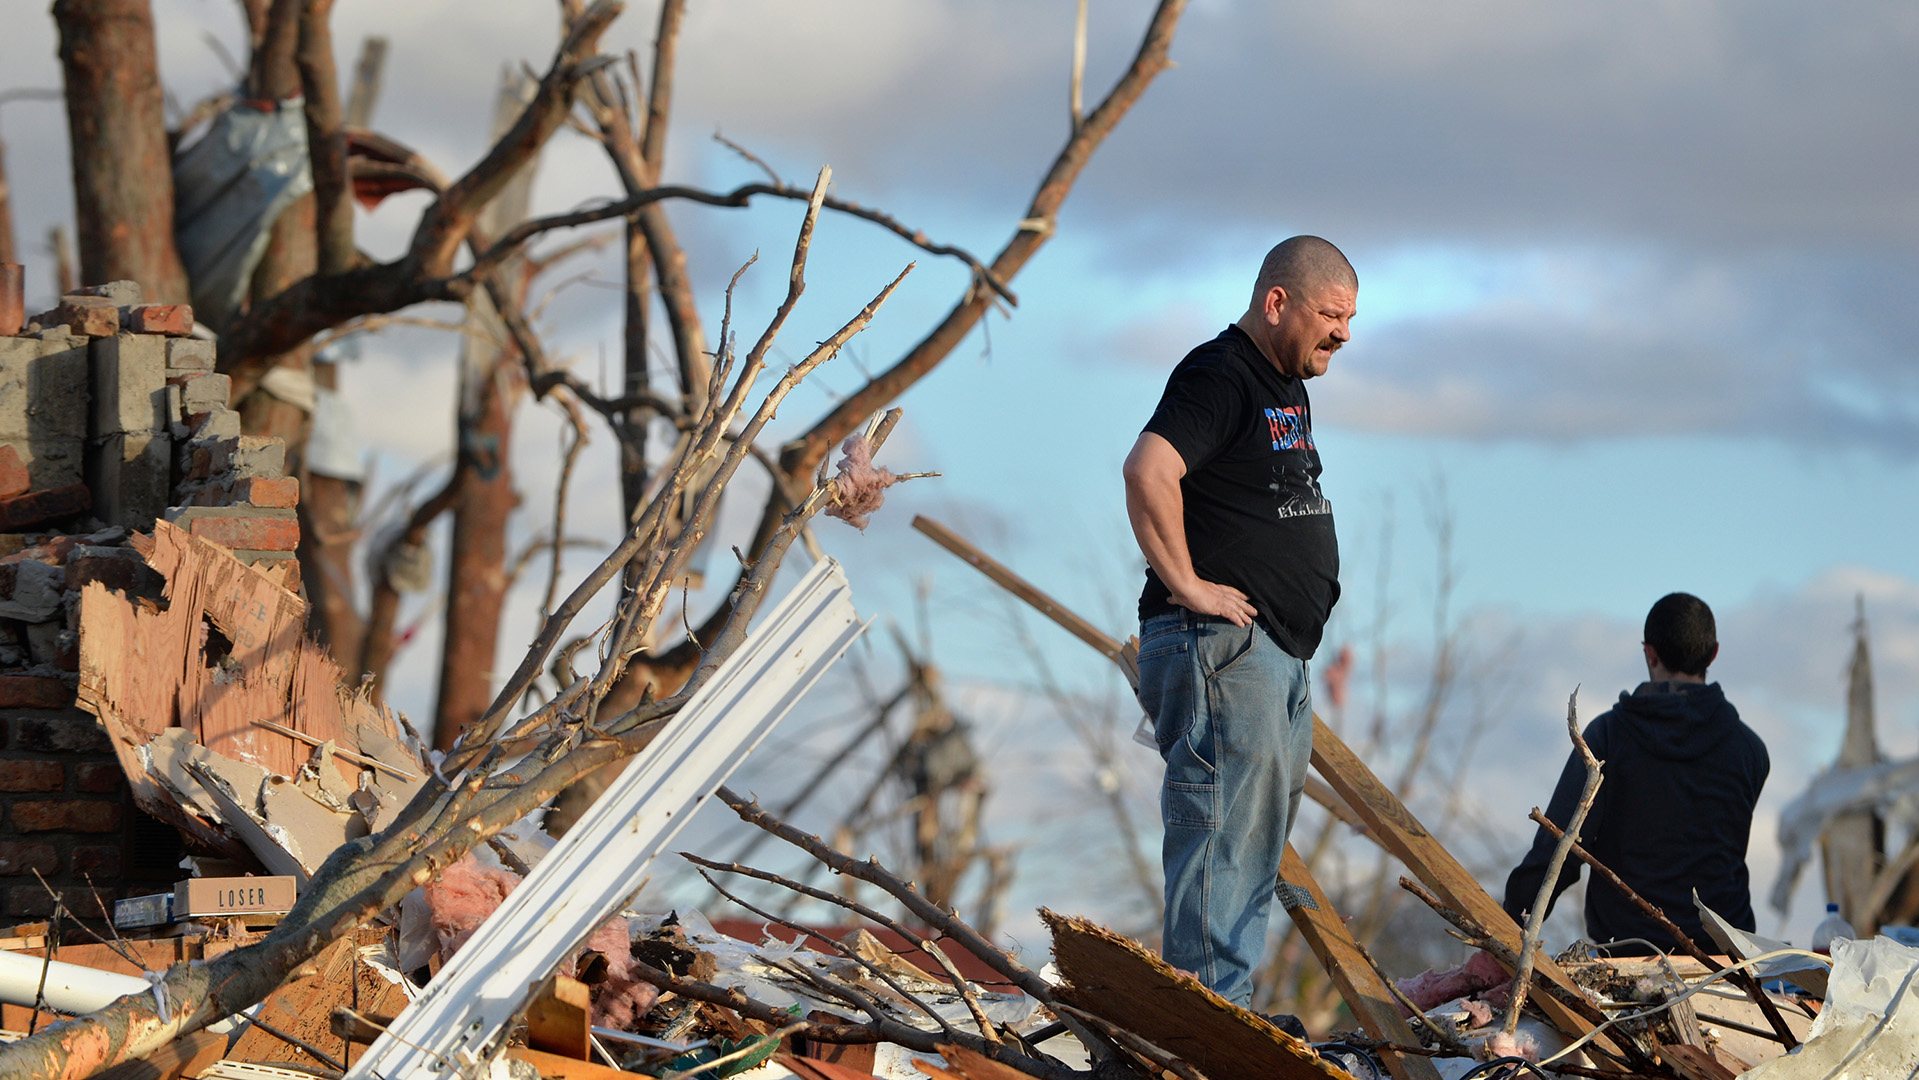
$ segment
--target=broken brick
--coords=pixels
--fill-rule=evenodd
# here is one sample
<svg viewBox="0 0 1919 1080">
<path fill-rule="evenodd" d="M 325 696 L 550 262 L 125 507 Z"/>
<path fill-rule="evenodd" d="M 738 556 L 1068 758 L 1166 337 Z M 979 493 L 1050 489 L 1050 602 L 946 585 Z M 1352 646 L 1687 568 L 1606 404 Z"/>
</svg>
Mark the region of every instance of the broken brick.
<svg viewBox="0 0 1919 1080">
<path fill-rule="evenodd" d="M 0 532 L 17 532 L 88 511 L 92 504 L 90 491 L 85 484 L 75 484 L 0 500 Z"/>
<path fill-rule="evenodd" d="M 298 479 L 293 477 L 251 477 L 237 481 L 232 489 L 230 498 L 232 502 L 249 504 L 256 507 L 289 509 L 298 506 L 300 492 Z"/>
<path fill-rule="evenodd" d="M 63 298 L 56 308 L 39 316 L 34 320 L 44 327 L 62 326 L 71 333 L 95 337 L 112 336 L 119 332 L 119 306 L 108 298 L 70 295 Z"/>
<path fill-rule="evenodd" d="M 232 549 L 246 549 L 262 551 L 292 551 L 298 548 L 300 532 L 297 516 L 286 510 L 263 510 L 247 507 L 193 508 L 176 517 L 176 523 L 185 526 L 190 534 Z"/>
<path fill-rule="evenodd" d="M 26 493 L 31 489 L 31 483 L 29 473 L 16 448 L 9 444 L 0 446 L 0 499 L 9 498 Z"/>
<path fill-rule="evenodd" d="M 68 589 L 78 591 L 90 582 L 99 582 L 109 589 L 127 594 L 159 597 L 164 591 L 164 578 L 144 562 L 133 549 L 89 547 L 77 550 L 66 566 Z"/>
<path fill-rule="evenodd" d="M 162 334 L 175 337 L 185 337 L 192 333 L 194 320 L 191 307 L 183 304 L 148 304 L 126 308 L 125 328 L 131 332 L 141 334 Z"/>
</svg>

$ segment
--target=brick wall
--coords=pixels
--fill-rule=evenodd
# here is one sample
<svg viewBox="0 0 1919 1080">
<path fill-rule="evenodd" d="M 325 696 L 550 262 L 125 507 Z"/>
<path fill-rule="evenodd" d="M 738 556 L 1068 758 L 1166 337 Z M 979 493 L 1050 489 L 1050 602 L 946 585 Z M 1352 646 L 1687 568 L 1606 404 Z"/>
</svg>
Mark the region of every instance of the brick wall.
<svg viewBox="0 0 1919 1080">
<path fill-rule="evenodd" d="M 45 917 L 54 909 L 48 887 L 62 895 L 70 912 L 97 919 L 102 901 L 110 911 L 113 899 L 168 889 L 185 873 L 177 868 L 183 853 L 177 832 L 135 808 L 103 727 L 90 715 L 72 706 L 58 709 L 0 709 L 0 802 L 4 802 L 4 822 L 0 824 L 0 913 L 20 920 Z"/>
<path fill-rule="evenodd" d="M 197 336 L 189 307 L 143 304 L 135 282 L 115 282 L 74 291 L 52 310 L 27 319 L 16 334 L 0 334 L 0 918 L 41 918 L 54 903 L 34 871 L 66 897 L 70 911 L 98 917 L 91 889 L 107 900 L 170 888 L 182 875 L 180 834 L 137 810 L 101 725 L 72 704 L 77 676 L 77 591 L 90 581 L 157 600 L 161 584 L 126 542 L 127 530 L 150 530 L 158 517 L 232 549 L 243 561 L 283 566 L 289 586 L 297 589 L 298 481 L 284 475 L 285 448 L 279 440 L 247 436 L 229 402 L 230 382 L 215 369 L 215 343 Z"/>
</svg>

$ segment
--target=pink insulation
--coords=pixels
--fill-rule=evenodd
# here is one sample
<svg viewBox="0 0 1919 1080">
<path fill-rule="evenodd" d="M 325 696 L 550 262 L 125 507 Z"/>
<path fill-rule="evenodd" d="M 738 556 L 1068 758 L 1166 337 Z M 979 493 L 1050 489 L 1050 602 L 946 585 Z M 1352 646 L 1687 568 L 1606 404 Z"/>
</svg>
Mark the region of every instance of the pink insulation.
<svg viewBox="0 0 1919 1080">
<path fill-rule="evenodd" d="M 596 930 L 582 946 L 582 951 L 598 952 L 607 959 L 607 977 L 595 990 L 593 1006 L 593 1024 L 625 1030 L 650 1010 L 658 997 L 657 987 L 632 977 L 631 933 L 626 920 L 616 916 Z"/>
<path fill-rule="evenodd" d="M 1537 1062 L 1541 1056 L 1541 1049 L 1536 1037 L 1528 1032 L 1521 1030 L 1509 1036 L 1502 1032 L 1495 1032 L 1486 1038 L 1483 1045 L 1484 1060 L 1505 1057 L 1518 1057 Z"/>
<path fill-rule="evenodd" d="M 480 864 L 470 854 L 448 867 L 438 878 L 423 889 L 436 944 L 443 959 L 451 957 L 521 882 L 521 878 L 512 872 Z M 607 965 L 607 978 L 595 987 L 593 1023 L 625 1029 L 651 1009 L 658 996 L 658 988 L 634 978 L 630 931 L 626 920 L 616 916 L 600 926 L 565 963 L 564 970 L 575 973 L 581 953 L 591 951 L 604 955 Z"/>
<path fill-rule="evenodd" d="M 899 482 L 900 478 L 890 471 L 872 464 L 872 447 L 864 435 L 854 435 L 845 440 L 841 448 L 844 456 L 837 466 L 837 500 L 823 511 L 862 530 L 867 527 L 871 515 L 883 505 L 885 489 Z"/>
<path fill-rule="evenodd" d="M 519 876 L 503 869 L 481 865 L 469 854 L 447 867 L 438 878 L 424 887 L 430 922 L 442 958 L 450 957 L 463 945 L 521 881 Z"/>
<path fill-rule="evenodd" d="M 1500 986 L 1510 981 L 1511 977 L 1497 961 L 1484 951 L 1476 951 L 1465 963 L 1445 971 L 1429 971 L 1413 977 L 1396 981 L 1398 988 L 1422 1010 L 1429 1010 L 1441 1004 Z"/>
</svg>

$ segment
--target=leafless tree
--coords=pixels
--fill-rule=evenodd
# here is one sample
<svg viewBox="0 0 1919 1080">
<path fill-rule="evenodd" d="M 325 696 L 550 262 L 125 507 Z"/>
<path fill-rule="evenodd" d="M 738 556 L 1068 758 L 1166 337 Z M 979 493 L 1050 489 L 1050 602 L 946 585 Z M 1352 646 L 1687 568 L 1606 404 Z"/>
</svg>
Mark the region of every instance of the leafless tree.
<svg viewBox="0 0 1919 1080">
<path fill-rule="evenodd" d="M 685 1 L 664 0 L 647 71 L 631 54 L 622 63 L 599 52 L 599 41 L 622 7 L 618 0 L 562 0 L 562 42 L 516 117 L 476 164 L 450 178 L 399 140 L 351 126 L 339 92 L 328 0 L 242 0 L 252 49 L 241 90 L 250 98 L 279 101 L 303 96 L 314 189 L 278 219 L 244 310 L 220 330 L 220 369 L 232 377 L 249 432 L 284 437 L 297 470 L 310 419 L 296 407 L 257 388 L 274 366 L 311 371 L 315 338 L 362 320 L 437 301 L 491 304 L 533 399 L 569 398 L 603 418 L 619 444 L 623 506 L 630 520 L 682 451 L 704 403 L 712 350 L 695 298 L 688 256 L 665 211 L 668 200 L 731 208 L 766 198 L 805 200 L 810 193 L 775 176 L 722 193 L 662 181 Z M 169 300 L 186 292 L 172 240 L 170 185 L 148 0 L 62 0 L 57 6 L 82 215 L 82 278 L 133 277 Z M 963 261 L 974 273 L 963 295 L 917 344 L 767 460 L 775 480 L 749 552 L 763 549 L 833 446 L 940 363 L 996 304 L 1017 302 L 1010 282 L 1053 233 L 1059 208 L 1096 150 L 1166 64 L 1184 0 L 1161 0 L 1120 80 L 1089 111 L 1081 109 L 1080 63 L 1074 69 L 1070 131 L 1004 246 L 989 260 L 935 241 L 885 212 L 828 196 L 826 210 L 862 218 L 933 254 Z M 526 316 L 522 254 L 527 244 L 552 230 L 620 222 L 626 267 L 622 391 L 611 399 L 593 392 L 551 361 Z M 372 609 L 357 611 L 354 549 L 367 523 L 354 515 L 350 487 L 307 473 L 303 487 L 305 577 L 315 594 L 316 628 L 347 667 L 383 677 L 395 643 L 397 611 L 385 552 L 373 552 Z M 503 580 L 511 486 L 474 483 L 485 464 L 466 448 L 511 427 L 510 399 L 460 412 L 461 450 L 446 482 L 406 512 L 392 543 L 414 543 L 441 514 L 456 514 L 448 605 L 461 582 Z M 602 206 L 509 224 L 488 222 L 486 212 L 564 126 L 597 139 L 615 168 L 621 192 Z M 499 633 L 497 597 L 488 596 L 446 621 L 437 743 L 444 748 L 469 724 L 495 717 L 488 674 Z M 402 256 L 378 263 L 355 248 L 350 200 L 357 184 L 432 192 Z M 732 616 L 723 603 L 687 637 L 639 659 L 609 699 L 619 707 L 673 691 L 697 664 L 698 647 Z M 655 309 L 663 311 L 676 375 L 673 386 L 655 386 L 647 364 Z M 370 76 L 356 81 L 358 120 L 366 116 Z M 648 452 L 663 427 L 673 432 L 666 455 Z M 183 124 L 221 106 L 216 100 L 189 111 Z"/>
</svg>

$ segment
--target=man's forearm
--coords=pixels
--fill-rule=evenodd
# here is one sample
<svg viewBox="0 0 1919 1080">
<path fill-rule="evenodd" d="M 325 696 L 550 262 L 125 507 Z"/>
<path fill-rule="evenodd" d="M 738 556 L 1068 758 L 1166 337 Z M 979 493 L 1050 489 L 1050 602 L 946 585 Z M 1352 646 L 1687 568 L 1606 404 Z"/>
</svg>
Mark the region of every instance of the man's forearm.
<svg viewBox="0 0 1919 1080">
<path fill-rule="evenodd" d="M 1128 515 L 1137 543 L 1150 566 L 1170 591 L 1177 593 L 1196 579 L 1185 534 L 1183 511 L 1183 496 L 1177 479 L 1167 483 L 1143 479 L 1126 484 Z"/>
</svg>

